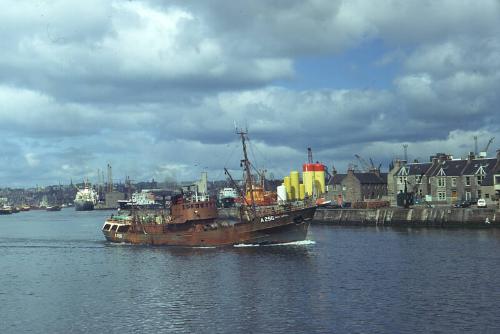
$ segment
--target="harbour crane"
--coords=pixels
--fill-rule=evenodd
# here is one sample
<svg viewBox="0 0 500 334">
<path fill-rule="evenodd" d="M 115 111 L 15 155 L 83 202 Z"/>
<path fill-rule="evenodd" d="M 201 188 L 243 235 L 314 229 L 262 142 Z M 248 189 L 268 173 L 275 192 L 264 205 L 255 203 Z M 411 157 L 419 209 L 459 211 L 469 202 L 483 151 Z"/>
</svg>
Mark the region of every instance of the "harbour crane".
<svg viewBox="0 0 500 334">
<path fill-rule="evenodd" d="M 492 142 L 494 141 L 495 137 L 491 137 L 488 142 L 483 151 L 483 152 L 487 152 Z"/>
<path fill-rule="evenodd" d="M 367 161 L 360 156 L 361 155 L 355 154 L 354 155 L 358 161 L 363 171 L 365 172 L 369 171 L 370 167 L 370 165 L 366 162 Z"/>
<path fill-rule="evenodd" d="M 376 168 L 371 157 L 370 159 L 369 157 L 370 163 L 369 165 L 366 160 L 361 157 L 361 156 L 357 154 L 353 155 L 356 157 L 360 164 L 364 172 L 368 172 L 372 170 L 376 169 Z"/>
</svg>

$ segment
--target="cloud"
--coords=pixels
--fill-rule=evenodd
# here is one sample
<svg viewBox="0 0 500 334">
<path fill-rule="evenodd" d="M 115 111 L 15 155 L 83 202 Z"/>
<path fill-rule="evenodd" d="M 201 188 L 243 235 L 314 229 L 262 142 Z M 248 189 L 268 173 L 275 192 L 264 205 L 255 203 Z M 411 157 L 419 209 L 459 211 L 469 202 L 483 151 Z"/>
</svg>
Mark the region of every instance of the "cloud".
<svg viewBox="0 0 500 334">
<path fill-rule="evenodd" d="M 28 184 L 94 177 L 110 162 L 117 180 L 129 175 L 135 180 L 196 178 L 203 169 L 215 178 L 223 178 L 222 167 L 237 169 L 240 156 L 238 139 L 234 132 L 234 122 L 249 128 L 256 161 L 277 176 L 299 167 L 305 160 L 306 147 L 312 147 L 317 159 L 332 162 L 340 169 L 346 167 L 356 153 L 386 162 L 401 153 L 401 143 L 408 143 L 420 157 L 442 150 L 465 152 L 471 136 L 500 137 L 500 118 L 495 111 L 500 102 L 498 92 L 500 85 L 500 6 L 498 1 L 376 1 L 256 1 L 246 2 L 222 1 L 91 1 L 86 3 L 71 1 L 5 2 L 1 14 L 0 46 L 5 50 L 0 56 L 0 129 L 4 137 L 0 142 L 1 163 L 7 167 L 0 173 L 0 184 Z M 359 71 L 376 67 L 389 85 L 369 90 L 365 82 L 343 84 L 340 75 L 331 69 L 308 72 L 308 67 L 296 66 L 301 59 L 328 59 L 324 66 L 339 65 L 342 57 L 349 59 L 346 66 Z M 321 76 L 324 88 L 293 88 L 293 82 L 312 75 Z M 337 86 L 327 84 L 333 72 Z"/>
</svg>

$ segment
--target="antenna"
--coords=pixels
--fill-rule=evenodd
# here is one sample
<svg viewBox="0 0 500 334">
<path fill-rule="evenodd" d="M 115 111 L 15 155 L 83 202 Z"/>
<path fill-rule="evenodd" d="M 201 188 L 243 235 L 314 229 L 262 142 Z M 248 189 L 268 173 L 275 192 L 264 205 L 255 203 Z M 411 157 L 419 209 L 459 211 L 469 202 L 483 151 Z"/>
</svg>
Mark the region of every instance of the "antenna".
<svg viewBox="0 0 500 334">
<path fill-rule="evenodd" d="M 478 151 L 478 140 L 477 142 L 478 137 L 476 136 L 472 137 L 474 138 L 474 155 L 476 155 L 477 157 Z"/>
<path fill-rule="evenodd" d="M 404 154 L 404 160 L 407 161 L 408 161 L 408 157 L 407 152 L 408 144 L 403 144 Z"/>
</svg>

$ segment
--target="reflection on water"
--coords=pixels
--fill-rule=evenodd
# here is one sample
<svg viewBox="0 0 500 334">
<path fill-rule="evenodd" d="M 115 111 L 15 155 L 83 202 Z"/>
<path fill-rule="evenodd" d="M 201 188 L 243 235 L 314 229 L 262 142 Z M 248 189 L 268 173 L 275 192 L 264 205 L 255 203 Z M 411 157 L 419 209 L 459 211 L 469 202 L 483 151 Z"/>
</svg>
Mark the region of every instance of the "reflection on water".
<svg viewBox="0 0 500 334">
<path fill-rule="evenodd" d="M 309 241 L 289 245 L 211 248 L 156 247 L 107 243 L 99 231 L 108 212 L 78 212 L 66 209 L 59 212 L 28 212 L 10 216 L 0 216 L 1 231 L 0 236 L 0 304 L 2 308 L 2 333 L 48 332 L 143 332 L 218 333 L 255 332 L 292 333 L 296 332 L 325 333 L 382 332 L 386 333 L 419 332 L 500 332 L 497 311 L 500 307 L 500 234 L 498 230 L 459 230 L 310 226 Z"/>
</svg>

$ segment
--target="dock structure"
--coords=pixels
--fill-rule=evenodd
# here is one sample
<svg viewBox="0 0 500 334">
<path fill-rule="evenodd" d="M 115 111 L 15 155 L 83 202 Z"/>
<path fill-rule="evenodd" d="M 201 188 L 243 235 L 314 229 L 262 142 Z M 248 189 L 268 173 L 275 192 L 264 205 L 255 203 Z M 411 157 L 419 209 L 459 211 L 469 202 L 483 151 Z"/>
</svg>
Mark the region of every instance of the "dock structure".
<svg viewBox="0 0 500 334">
<path fill-rule="evenodd" d="M 420 207 L 407 209 L 395 207 L 385 207 L 387 208 L 369 209 L 319 209 L 315 212 L 314 222 L 318 224 L 324 224 L 350 226 L 397 226 L 420 227 L 500 227 L 500 211 L 494 208 L 461 208 L 439 207 L 432 208 Z"/>
</svg>

